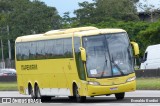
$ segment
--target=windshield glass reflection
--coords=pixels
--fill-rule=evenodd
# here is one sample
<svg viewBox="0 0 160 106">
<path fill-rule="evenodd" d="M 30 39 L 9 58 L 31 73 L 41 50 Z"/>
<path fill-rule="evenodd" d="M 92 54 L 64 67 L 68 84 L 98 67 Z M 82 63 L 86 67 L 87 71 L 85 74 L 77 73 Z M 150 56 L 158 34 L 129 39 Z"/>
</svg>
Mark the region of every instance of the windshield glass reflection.
<svg viewBox="0 0 160 106">
<path fill-rule="evenodd" d="M 124 75 L 134 72 L 132 58 L 132 52 L 127 35 L 126 33 L 117 33 L 115 34 L 101 35 L 93 36 L 83 37 L 83 44 L 86 50 L 87 56 L 86 66 L 88 75 L 88 77 L 98 77 L 98 78 L 115 76 Z"/>
<path fill-rule="evenodd" d="M 87 61 L 86 61 L 88 76 L 91 77 L 101 77 L 102 75 L 105 76 L 110 76 L 112 75 L 111 72 L 110 62 L 107 60 L 109 60 L 109 56 L 108 52 L 105 51 L 108 51 L 106 45 L 105 37 L 104 35 L 101 35 L 97 36 L 85 37 L 84 40 L 83 38 L 85 47 L 87 54 Z"/>
</svg>

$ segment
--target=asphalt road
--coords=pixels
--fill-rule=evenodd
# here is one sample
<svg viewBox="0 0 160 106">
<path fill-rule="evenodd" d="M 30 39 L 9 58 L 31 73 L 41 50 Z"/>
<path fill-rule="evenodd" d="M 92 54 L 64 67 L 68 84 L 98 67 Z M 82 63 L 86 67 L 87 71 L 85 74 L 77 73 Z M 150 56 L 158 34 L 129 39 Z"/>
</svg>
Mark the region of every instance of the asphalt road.
<svg viewBox="0 0 160 106">
<path fill-rule="evenodd" d="M 138 91 L 130 92 L 126 92 L 125 97 L 160 97 L 160 90 L 136 90 Z M 28 95 L 24 95 L 18 93 L 20 92 L 16 91 L 0 91 L 0 97 L 31 97 Z M 110 97 L 114 97 L 114 95 L 110 95 L 112 96 L 107 96 Z M 107 97 L 105 96 L 96 96 L 99 97 Z"/>
<path fill-rule="evenodd" d="M 108 106 L 112 105 L 113 106 L 146 106 L 159 106 L 160 104 L 160 91 L 152 90 L 138 90 L 134 92 L 130 92 L 126 93 L 125 98 L 124 100 L 117 101 L 114 96 L 115 95 L 107 96 L 99 96 L 91 98 L 92 97 L 88 97 L 85 103 L 76 103 L 73 101 L 68 99 L 68 97 L 59 97 L 53 98 L 50 102 L 46 102 L 42 104 L 24 104 L 23 105 L 27 105 L 32 106 L 30 105 L 39 106 L 44 106 L 53 105 L 58 106 L 56 105 L 65 106 L 83 106 Z M 22 95 L 17 91 L 0 91 L 0 99 L 2 99 L 2 97 L 29 97 L 31 96 Z M 4 104 L 0 104 L 0 106 L 2 105 L 5 106 L 13 106 L 22 105 L 22 104 L 10 104 L 2 103 Z M 146 100 L 149 100 L 149 102 L 146 102 Z M 138 99 L 138 102 L 134 102 L 137 101 Z"/>
</svg>

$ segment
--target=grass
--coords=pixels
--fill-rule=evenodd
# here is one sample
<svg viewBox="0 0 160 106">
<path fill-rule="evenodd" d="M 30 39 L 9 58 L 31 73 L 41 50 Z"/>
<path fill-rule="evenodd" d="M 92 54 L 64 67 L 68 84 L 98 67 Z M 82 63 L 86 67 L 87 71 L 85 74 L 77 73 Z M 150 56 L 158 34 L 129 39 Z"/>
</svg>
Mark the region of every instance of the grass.
<svg viewBox="0 0 160 106">
<path fill-rule="evenodd" d="M 137 78 L 137 90 L 160 90 L 160 78 Z"/>
<path fill-rule="evenodd" d="M 18 90 L 17 87 L 17 82 L 0 82 L 0 91 L 14 91 Z"/>
<path fill-rule="evenodd" d="M 137 78 L 137 90 L 160 90 L 160 78 Z M 0 91 L 14 91 L 18 90 L 17 87 L 17 82 L 0 82 Z"/>
</svg>

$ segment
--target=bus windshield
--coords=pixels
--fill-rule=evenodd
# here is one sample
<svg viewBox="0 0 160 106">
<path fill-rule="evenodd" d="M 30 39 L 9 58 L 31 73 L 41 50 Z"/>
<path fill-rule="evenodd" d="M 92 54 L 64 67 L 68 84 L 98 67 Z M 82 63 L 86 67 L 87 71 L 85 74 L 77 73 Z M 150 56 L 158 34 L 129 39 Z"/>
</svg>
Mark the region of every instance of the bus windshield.
<svg viewBox="0 0 160 106">
<path fill-rule="evenodd" d="M 87 56 L 86 66 L 87 70 L 88 77 L 104 78 L 107 77 L 120 76 L 127 75 L 134 72 L 132 56 L 132 51 L 127 34 L 128 33 L 116 33 L 112 34 L 101 35 L 91 36 L 87 36 L 83 37 L 83 45 L 86 50 Z"/>
</svg>

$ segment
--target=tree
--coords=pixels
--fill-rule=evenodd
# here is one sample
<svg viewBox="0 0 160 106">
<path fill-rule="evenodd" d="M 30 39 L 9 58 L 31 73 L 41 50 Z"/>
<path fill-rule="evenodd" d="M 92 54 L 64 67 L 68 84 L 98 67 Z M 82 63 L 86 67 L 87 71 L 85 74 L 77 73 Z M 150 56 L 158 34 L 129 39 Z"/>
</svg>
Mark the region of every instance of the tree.
<svg viewBox="0 0 160 106">
<path fill-rule="evenodd" d="M 67 28 L 71 27 L 72 19 L 69 15 L 70 15 L 70 12 L 65 12 L 62 18 L 62 22 L 63 28 Z"/>
<path fill-rule="evenodd" d="M 79 20 L 81 25 L 83 25 L 87 23 L 92 23 L 97 24 L 95 23 L 103 22 L 107 21 L 111 19 L 115 19 L 121 21 L 135 21 L 139 20 L 137 13 L 137 10 L 135 4 L 136 2 L 137 4 L 138 0 L 94 0 L 93 4 L 86 1 L 78 4 L 80 8 L 74 11 L 74 14 L 76 14 L 76 18 Z"/>
<path fill-rule="evenodd" d="M 45 32 L 52 29 L 56 29 L 60 28 L 60 17 L 57 12 L 57 10 L 53 7 L 48 7 L 42 2 L 35 0 L 32 2 L 31 2 L 28 0 L 14 0 L 13 8 L 16 9 L 10 15 L 10 20 L 9 20 L 11 28 L 10 28 L 13 34 L 16 36 L 18 36 L 14 34 L 26 35 L 27 34 L 40 33 Z"/>
<path fill-rule="evenodd" d="M 96 20 L 94 19 L 99 16 L 96 16 L 96 12 L 95 3 L 90 3 L 86 1 L 85 1 L 81 3 L 78 3 L 79 7 L 81 8 L 76 10 L 75 9 L 74 14 L 75 14 L 77 19 L 80 23 L 80 25 L 83 25 L 87 23 L 95 23 Z"/>
<path fill-rule="evenodd" d="M 139 43 L 141 50 L 141 54 L 144 54 L 145 50 L 147 47 L 147 46 L 157 44 L 159 44 L 160 40 L 159 41 L 160 35 L 160 21 L 158 21 L 158 22 L 150 24 L 149 27 L 139 33 L 136 37 L 136 38 Z"/>
<path fill-rule="evenodd" d="M 100 11 L 101 11 L 101 13 L 105 20 L 106 17 L 110 17 L 118 20 L 131 21 L 138 20 L 137 11 L 136 6 L 134 4 L 138 1 L 128 0 L 96 0 L 97 9 Z"/>
<path fill-rule="evenodd" d="M 59 16 L 57 11 L 55 7 L 48 7 L 45 3 L 38 0 L 31 0 L 33 1 L 27 0 L 0 0 L 0 36 L 4 43 L 6 50 L 7 48 L 7 39 L 10 39 L 15 40 L 18 36 L 35 34 L 39 33 L 43 33 L 49 30 L 62 28 L 61 27 L 61 17 Z M 15 55 L 13 54 L 12 54 L 13 56 Z M 8 28 L 9 30 L 6 29 Z M 6 52 L 5 54 L 7 54 Z"/>
<path fill-rule="evenodd" d="M 3 14 L 7 17 L 5 22 L 9 25 L 10 30 L 10 34 L 13 39 L 14 39 L 18 36 L 30 34 L 36 33 L 40 33 L 45 32 L 52 29 L 57 29 L 61 27 L 60 20 L 60 16 L 59 16 L 57 11 L 56 8 L 52 7 L 49 7 L 44 4 L 44 2 L 41 2 L 37 0 L 33 0 L 32 2 L 29 0 L 2 0 L 0 3 L 4 4 L 6 4 L 0 7 L 0 8 L 3 13 L 1 11 L 0 16 Z M 1 19 L 0 21 L 2 21 Z"/>
</svg>

